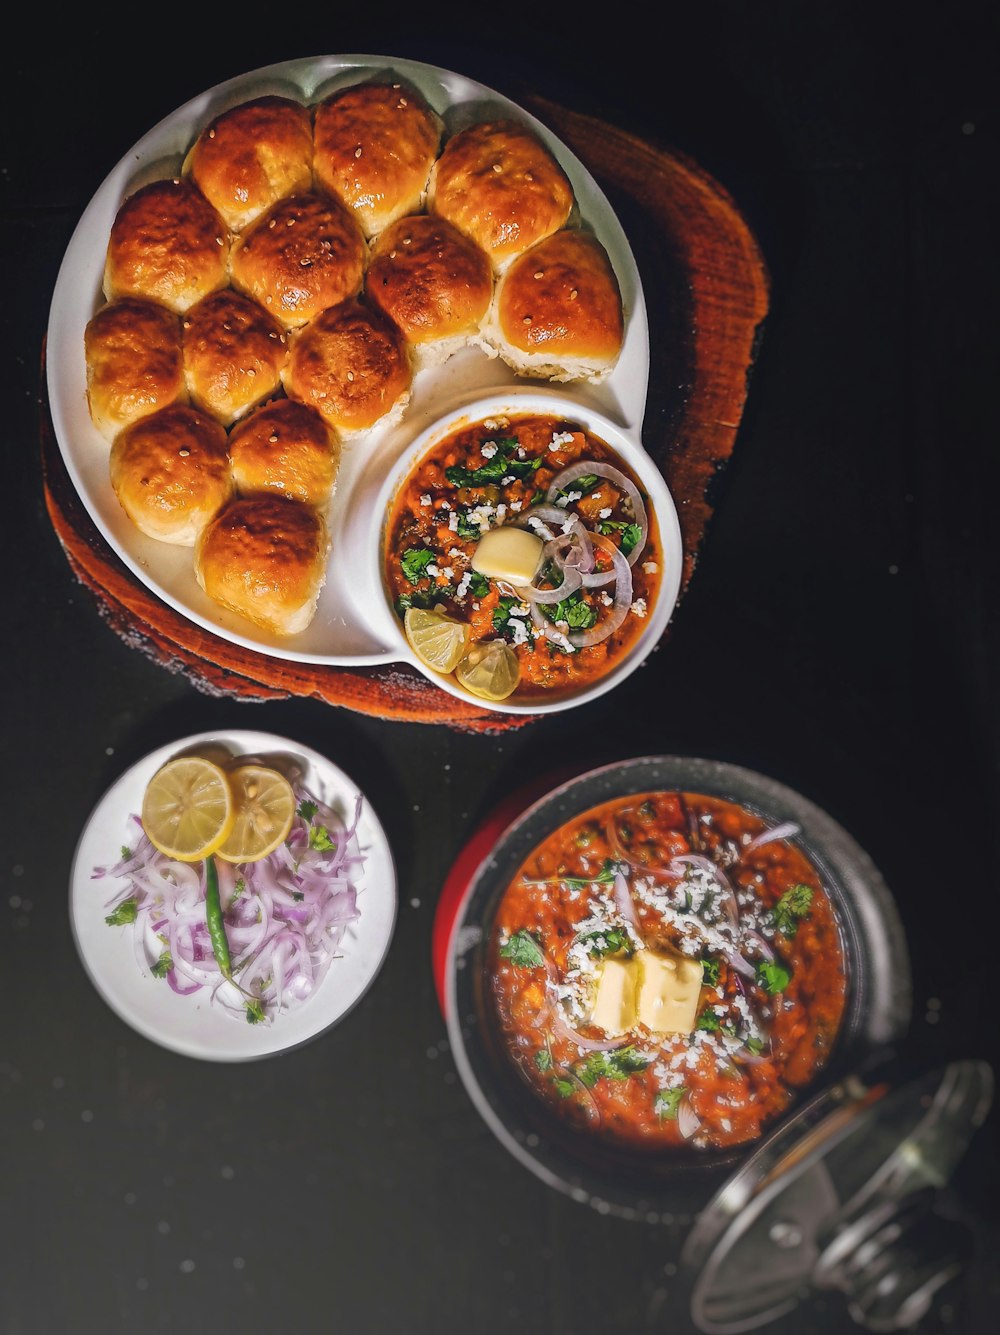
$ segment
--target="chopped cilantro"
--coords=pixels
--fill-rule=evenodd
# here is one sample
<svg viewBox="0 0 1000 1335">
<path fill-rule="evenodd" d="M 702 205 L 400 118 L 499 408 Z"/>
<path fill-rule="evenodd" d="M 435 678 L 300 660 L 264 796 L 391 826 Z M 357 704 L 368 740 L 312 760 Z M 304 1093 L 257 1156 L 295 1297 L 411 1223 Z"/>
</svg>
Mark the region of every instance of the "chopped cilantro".
<svg viewBox="0 0 1000 1335">
<path fill-rule="evenodd" d="M 720 967 L 720 962 L 716 959 L 704 959 L 701 961 L 703 969 L 703 984 L 706 986 L 717 986 L 719 981 Z"/>
<path fill-rule="evenodd" d="M 444 598 L 451 596 L 452 591 L 450 586 L 435 585 L 424 591 L 417 590 L 399 595 L 394 604 L 397 614 L 401 618 L 405 618 L 405 612 L 411 607 L 426 609 L 432 607 Z"/>
<path fill-rule="evenodd" d="M 535 968 L 544 966 L 544 953 L 534 937 L 527 929 L 520 929 L 499 949 L 501 957 L 510 960 L 516 966 L 522 968 Z"/>
<path fill-rule="evenodd" d="M 800 920 L 809 913 L 814 894 L 813 888 L 803 884 L 796 884 L 786 891 L 775 905 L 769 916 L 774 928 L 789 939 L 795 936 Z"/>
<path fill-rule="evenodd" d="M 618 870 L 618 863 L 610 859 L 606 859 L 599 874 L 595 877 L 577 877 L 567 876 L 556 878 L 558 883 L 570 889 L 583 889 L 595 884 L 611 884 Z"/>
<path fill-rule="evenodd" d="M 459 538 L 468 541 L 478 541 L 482 536 L 483 530 L 481 526 L 470 518 L 470 512 L 466 510 L 457 510 L 457 525 L 456 532 Z"/>
<path fill-rule="evenodd" d="M 597 622 L 597 612 L 585 599 L 583 593 L 579 590 L 554 605 L 540 604 L 541 610 L 553 622 L 565 622 L 573 629 L 589 629 Z"/>
<path fill-rule="evenodd" d="M 400 560 L 401 570 L 411 584 L 416 584 L 427 577 L 427 567 L 434 563 L 435 557 L 433 552 L 426 548 L 416 548 L 410 547 L 402 555 Z"/>
<path fill-rule="evenodd" d="M 488 595 L 490 587 L 488 579 L 478 571 L 470 571 L 469 578 L 468 590 L 473 598 L 482 598 Z"/>
<path fill-rule="evenodd" d="M 256 1024 L 265 1020 L 265 1012 L 263 1002 L 256 998 L 248 997 L 245 1002 L 245 1007 L 248 1024 Z"/>
<path fill-rule="evenodd" d="M 593 474 L 585 474 L 575 479 L 565 487 L 559 489 L 559 494 L 564 496 L 568 495 L 572 492 L 576 492 L 582 495 L 591 490 L 598 484 L 599 480 L 598 476 Z"/>
<path fill-rule="evenodd" d="M 602 535 L 610 536 L 617 532 L 620 536 L 620 550 L 627 558 L 642 539 L 642 530 L 639 525 L 620 521 L 603 521 L 598 525 L 598 530 Z"/>
<path fill-rule="evenodd" d="M 246 891 L 246 883 L 244 878 L 240 877 L 235 880 L 234 892 L 230 900 L 230 906 L 238 901 L 238 900 Z"/>
<path fill-rule="evenodd" d="M 705 1008 L 697 1018 L 696 1029 L 712 1032 L 717 1032 L 721 1027 L 721 1021 L 719 1016 L 710 1008 Z"/>
<path fill-rule="evenodd" d="M 106 925 L 117 926 L 130 924 L 136 921 L 139 904 L 136 896 L 131 896 L 120 903 L 105 919 Z"/>
<path fill-rule="evenodd" d="M 521 606 L 521 599 L 506 596 L 501 597 L 498 604 L 494 609 L 492 616 L 492 625 L 497 632 L 506 635 L 511 634 L 510 629 L 511 612 L 513 608 Z"/>
<path fill-rule="evenodd" d="M 132 850 L 125 845 L 122 845 L 120 849 L 121 857 L 122 862 L 132 860 L 133 854 Z"/>
<path fill-rule="evenodd" d="M 650 1061 L 637 1051 L 632 1044 L 609 1052 L 597 1051 L 590 1054 L 580 1065 L 577 1070 L 579 1078 L 587 1088 L 593 1088 L 601 1078 L 620 1080 L 628 1079 L 631 1075 L 646 1069 Z"/>
<path fill-rule="evenodd" d="M 515 457 L 518 441 L 512 438 L 496 441 L 496 453 L 479 467 L 472 469 L 457 465 L 446 468 L 445 474 L 448 481 L 458 488 L 485 486 L 500 482 L 507 476 L 522 480 L 532 475 L 542 464 L 542 457 L 521 460 Z"/>
<path fill-rule="evenodd" d="M 553 1063 L 551 1053 L 545 1048 L 541 1048 L 535 1054 L 535 1064 L 538 1070 L 543 1073 L 547 1071 L 551 1068 Z"/>
<path fill-rule="evenodd" d="M 745 1044 L 748 1051 L 753 1055 L 759 1055 L 762 1051 L 765 1045 L 763 1039 L 755 1035 L 751 1035 L 746 1039 Z"/>
<path fill-rule="evenodd" d="M 573 1082 L 558 1076 L 553 1076 L 553 1083 L 561 1098 L 565 1099 L 571 1097 L 576 1092 L 576 1088 Z"/>
<path fill-rule="evenodd" d="M 679 1106 L 687 1091 L 685 1086 L 679 1086 L 671 1089 L 663 1089 L 658 1092 L 654 1100 L 654 1110 L 661 1120 L 676 1120 L 678 1116 Z"/>
<path fill-rule="evenodd" d="M 756 964 L 756 978 L 759 985 L 770 995 L 776 995 L 785 991 L 791 979 L 790 971 L 775 961 L 762 960 Z"/>
<path fill-rule="evenodd" d="M 164 950 L 160 955 L 156 961 L 150 966 L 150 971 L 153 976 L 157 978 L 165 978 L 173 967 L 173 962 L 171 954 L 168 950 Z"/>
<path fill-rule="evenodd" d="M 311 823 L 318 810 L 318 805 L 314 802 L 310 800 L 303 800 L 299 805 L 297 809 L 297 814 L 308 823 Z"/>
<path fill-rule="evenodd" d="M 311 825 L 309 830 L 308 847 L 318 851 L 330 851 L 336 849 L 336 843 L 331 837 L 326 827 L 322 825 Z"/>
<path fill-rule="evenodd" d="M 633 953 L 632 943 L 626 931 L 616 926 L 607 930 L 598 930 L 578 935 L 576 940 L 587 946 L 588 954 L 596 958 L 601 958 L 607 955 L 624 953 L 630 957 Z"/>
</svg>

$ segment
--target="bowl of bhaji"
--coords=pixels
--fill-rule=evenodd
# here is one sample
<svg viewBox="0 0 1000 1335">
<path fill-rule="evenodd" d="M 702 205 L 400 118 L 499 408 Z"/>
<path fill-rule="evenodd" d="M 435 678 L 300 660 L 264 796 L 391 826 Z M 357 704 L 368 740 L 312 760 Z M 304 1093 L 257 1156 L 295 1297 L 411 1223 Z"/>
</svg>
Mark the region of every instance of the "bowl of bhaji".
<svg viewBox="0 0 1000 1335">
<path fill-rule="evenodd" d="M 638 1218 L 652 1211 L 695 1212 L 716 1184 L 819 1091 L 885 1055 L 906 1030 L 911 1006 L 910 970 L 904 935 L 891 894 L 877 868 L 848 832 L 812 801 L 763 774 L 721 761 L 675 756 L 647 756 L 611 764 L 559 783 L 512 820 L 473 871 L 453 908 L 444 967 L 445 1013 L 458 1070 L 473 1103 L 501 1142 L 543 1181 L 599 1209 Z"/>
<path fill-rule="evenodd" d="M 679 592 L 683 553 L 676 511 L 661 472 L 640 441 L 587 402 L 562 392 L 513 388 L 464 404 L 423 431 L 411 444 L 384 485 L 378 506 L 383 587 L 402 657 L 446 691 L 503 713 L 538 714 L 581 704 L 612 688 L 642 663 L 663 636 Z"/>
</svg>

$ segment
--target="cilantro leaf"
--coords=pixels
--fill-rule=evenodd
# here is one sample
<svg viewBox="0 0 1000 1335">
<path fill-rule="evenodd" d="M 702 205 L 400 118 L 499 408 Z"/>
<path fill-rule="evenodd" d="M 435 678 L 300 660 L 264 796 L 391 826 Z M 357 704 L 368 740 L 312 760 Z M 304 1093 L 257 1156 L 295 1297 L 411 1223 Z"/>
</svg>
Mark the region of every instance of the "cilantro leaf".
<svg viewBox="0 0 1000 1335">
<path fill-rule="evenodd" d="M 133 851 L 125 845 L 122 845 L 120 849 L 121 857 L 121 861 L 128 861 L 132 859 L 133 855 Z"/>
<path fill-rule="evenodd" d="M 697 1018 L 696 1029 L 712 1032 L 716 1032 L 720 1030 L 721 1026 L 721 1021 L 719 1016 L 710 1008 L 705 1008 Z"/>
<path fill-rule="evenodd" d="M 478 571 L 471 571 L 469 581 L 468 588 L 469 592 L 473 598 L 482 598 L 488 595 L 490 588 L 489 580 Z"/>
<path fill-rule="evenodd" d="M 236 903 L 246 891 L 246 880 L 241 877 L 236 879 L 233 894 L 230 900 L 230 906 Z"/>
<path fill-rule="evenodd" d="M 679 1106 L 687 1091 L 685 1086 L 677 1086 L 676 1088 L 658 1090 L 654 1100 L 654 1111 L 661 1120 L 676 1120 L 678 1116 Z"/>
<path fill-rule="evenodd" d="M 609 884 L 613 882 L 618 869 L 618 863 L 610 859 L 606 859 L 599 874 L 595 877 L 578 877 L 566 876 L 557 878 L 560 884 L 570 889 L 583 889 L 596 884 Z"/>
<path fill-rule="evenodd" d="M 521 606 L 521 600 L 513 597 L 503 596 L 499 601 L 492 614 L 492 623 L 495 630 L 499 633 L 506 635 L 510 628 L 511 612 L 513 608 Z"/>
<path fill-rule="evenodd" d="M 458 510 L 457 526 L 456 531 L 459 538 L 468 541 L 478 541 L 482 536 L 483 531 L 482 526 L 470 518 L 470 512 L 466 510 Z"/>
<path fill-rule="evenodd" d="M 500 956 L 511 961 L 516 966 L 522 968 L 535 968 L 544 966 L 544 954 L 534 936 L 526 929 L 519 929 L 500 949 Z"/>
<path fill-rule="evenodd" d="M 411 584 L 416 584 L 427 577 L 427 567 L 435 562 L 434 552 L 426 548 L 416 548 L 412 547 L 404 551 L 400 559 L 402 572 Z"/>
<path fill-rule="evenodd" d="M 136 896 L 131 896 L 120 903 L 105 919 L 106 924 L 110 926 L 118 926 L 131 924 L 136 921 L 139 904 Z"/>
<path fill-rule="evenodd" d="M 598 484 L 599 480 L 598 476 L 593 474 L 585 474 L 575 479 L 566 486 L 560 489 L 558 494 L 567 496 L 574 491 L 582 495 L 592 490 Z"/>
<path fill-rule="evenodd" d="M 753 1055 L 759 1055 L 763 1050 L 765 1044 L 763 1039 L 755 1035 L 751 1035 L 746 1039 L 745 1044 L 748 1051 Z"/>
<path fill-rule="evenodd" d="M 774 928 L 788 938 L 792 938 L 796 934 L 800 920 L 808 914 L 814 895 L 813 888 L 803 884 L 796 884 L 788 889 L 776 903 L 769 916 Z"/>
<path fill-rule="evenodd" d="M 719 981 L 720 967 L 720 962 L 716 959 L 702 959 L 703 975 L 703 984 L 706 986 L 717 986 Z"/>
<path fill-rule="evenodd" d="M 331 837 L 326 827 L 322 825 L 310 825 L 308 840 L 308 847 L 318 851 L 332 851 L 337 847 L 336 843 Z"/>
<path fill-rule="evenodd" d="M 791 979 L 790 971 L 775 961 L 761 960 L 756 965 L 756 979 L 759 985 L 770 995 L 776 995 L 785 991 Z"/>
<path fill-rule="evenodd" d="M 616 927 L 605 930 L 596 930 L 577 936 L 576 940 L 587 946 L 588 954 L 595 958 L 603 958 L 604 956 L 623 953 L 630 957 L 633 953 L 632 943 L 625 929 Z"/>
<path fill-rule="evenodd" d="M 150 966 L 150 971 L 153 977 L 160 978 L 165 978 L 173 967 L 173 962 L 171 954 L 168 950 L 164 950 L 160 955 L 156 961 Z"/>
<path fill-rule="evenodd" d="M 576 1088 L 572 1081 L 554 1075 L 553 1082 L 555 1087 L 561 1098 L 565 1099 L 571 1097 L 576 1092 Z"/>
<path fill-rule="evenodd" d="M 617 532 L 620 536 L 620 551 L 627 557 L 636 547 L 642 539 L 642 530 L 639 525 L 620 521 L 602 521 L 598 527 L 598 531 L 605 536 L 611 536 Z"/>
<path fill-rule="evenodd" d="M 248 1024 L 256 1024 L 264 1021 L 265 1017 L 265 1012 L 263 1002 L 256 998 L 248 997 L 245 1002 L 245 1007 Z"/>
<path fill-rule="evenodd" d="M 544 614 L 553 622 L 565 622 L 573 629 L 589 629 L 597 622 L 597 612 L 585 599 L 581 591 L 577 591 L 554 605 L 546 604 L 539 605 Z"/>
<path fill-rule="evenodd" d="M 522 460 L 514 457 L 518 444 L 517 439 L 507 438 L 496 442 L 496 453 L 479 467 L 472 469 L 457 465 L 445 469 L 445 476 L 450 483 L 459 488 L 485 486 L 502 481 L 506 476 L 521 480 L 531 476 L 541 466 L 542 457 Z"/>
<path fill-rule="evenodd" d="M 553 1063 L 551 1054 L 545 1047 L 537 1051 L 534 1058 L 535 1064 L 538 1070 L 543 1073 L 547 1071 L 551 1068 Z"/>
<path fill-rule="evenodd" d="M 590 1054 L 577 1068 L 577 1075 L 587 1088 L 593 1088 L 600 1079 L 626 1080 L 633 1074 L 643 1071 L 651 1063 L 632 1044 L 609 1052 L 597 1051 Z"/>
<path fill-rule="evenodd" d="M 318 810 L 318 805 L 314 802 L 310 800 L 303 800 L 297 808 L 297 814 L 308 823 L 311 823 Z"/>
</svg>

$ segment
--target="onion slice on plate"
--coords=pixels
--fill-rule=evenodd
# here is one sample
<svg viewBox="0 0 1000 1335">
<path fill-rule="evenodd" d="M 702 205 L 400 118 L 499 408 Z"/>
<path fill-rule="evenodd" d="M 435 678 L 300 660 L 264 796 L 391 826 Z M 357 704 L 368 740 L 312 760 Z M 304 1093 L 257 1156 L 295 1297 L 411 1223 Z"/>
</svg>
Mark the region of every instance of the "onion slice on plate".
<svg viewBox="0 0 1000 1335">
<path fill-rule="evenodd" d="M 629 565 L 634 565 L 645 546 L 648 533 L 648 519 L 642 498 L 635 484 L 619 469 L 610 464 L 592 460 L 581 460 L 560 471 L 551 481 L 547 494 L 547 501 L 552 505 L 557 495 L 578 478 L 589 475 L 604 477 L 628 496 L 635 522 L 641 533 L 641 537 L 627 558 Z"/>
</svg>

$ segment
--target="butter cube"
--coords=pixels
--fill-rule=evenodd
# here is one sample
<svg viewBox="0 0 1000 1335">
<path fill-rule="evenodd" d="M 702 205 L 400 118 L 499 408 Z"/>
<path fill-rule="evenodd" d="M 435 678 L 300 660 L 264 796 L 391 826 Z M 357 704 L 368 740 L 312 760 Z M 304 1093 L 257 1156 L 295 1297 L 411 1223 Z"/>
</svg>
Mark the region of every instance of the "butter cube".
<svg viewBox="0 0 1000 1335">
<path fill-rule="evenodd" d="M 609 958 L 604 961 L 598 978 L 596 995 L 590 1018 L 591 1023 L 613 1035 L 621 1034 L 632 1028 L 635 1022 L 635 973 L 632 960 Z"/>
<path fill-rule="evenodd" d="M 638 970 L 636 1011 L 638 1020 L 654 1033 L 667 1034 L 691 1033 L 695 1029 L 703 977 L 703 968 L 700 960 L 677 955 L 664 954 L 646 948 L 636 956 Z"/>
<path fill-rule="evenodd" d="M 526 530 L 507 525 L 487 531 L 478 543 L 471 562 L 472 568 L 485 576 L 505 581 L 515 586 L 531 584 L 540 564 L 544 544 L 539 536 Z"/>
</svg>

